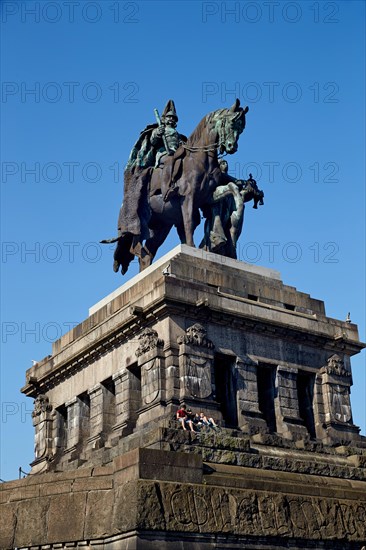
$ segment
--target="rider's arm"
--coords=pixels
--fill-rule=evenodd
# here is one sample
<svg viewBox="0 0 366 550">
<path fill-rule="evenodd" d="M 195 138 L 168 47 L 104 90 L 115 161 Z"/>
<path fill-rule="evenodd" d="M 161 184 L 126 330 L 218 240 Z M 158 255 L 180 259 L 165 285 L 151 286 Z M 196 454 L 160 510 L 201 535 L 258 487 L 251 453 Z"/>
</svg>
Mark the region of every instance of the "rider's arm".
<svg viewBox="0 0 366 550">
<path fill-rule="evenodd" d="M 160 126 L 154 129 L 151 135 L 150 141 L 151 143 L 154 147 L 160 145 L 162 142 L 162 137 L 164 133 L 164 129 L 165 129 L 163 125 L 160 125 Z"/>
</svg>

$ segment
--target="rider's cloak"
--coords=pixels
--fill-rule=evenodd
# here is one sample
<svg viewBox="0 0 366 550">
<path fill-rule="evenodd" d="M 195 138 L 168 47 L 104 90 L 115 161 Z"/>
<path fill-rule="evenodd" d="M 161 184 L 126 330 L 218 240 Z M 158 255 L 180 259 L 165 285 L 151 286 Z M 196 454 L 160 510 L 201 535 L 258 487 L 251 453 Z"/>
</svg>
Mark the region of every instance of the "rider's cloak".
<svg viewBox="0 0 366 550">
<path fill-rule="evenodd" d="M 147 126 L 140 134 L 138 139 L 132 148 L 124 173 L 124 191 L 123 202 L 120 211 L 118 221 L 118 236 L 120 237 L 127 233 L 135 235 L 141 235 L 143 239 L 148 237 L 147 223 L 149 215 L 148 195 L 149 167 L 152 171 L 155 161 L 155 152 L 150 140 L 152 132 L 159 125 L 153 124 Z"/>
<path fill-rule="evenodd" d="M 138 139 L 132 149 L 124 173 L 124 196 L 118 219 L 118 236 L 122 236 L 127 233 L 140 236 L 143 240 L 149 237 L 148 224 L 150 213 L 148 198 L 149 185 L 151 177 L 151 173 L 155 165 L 157 150 L 151 143 L 151 135 L 154 129 L 158 127 L 156 123 L 147 126 L 140 134 Z M 179 140 L 186 143 L 187 137 L 179 133 Z"/>
</svg>

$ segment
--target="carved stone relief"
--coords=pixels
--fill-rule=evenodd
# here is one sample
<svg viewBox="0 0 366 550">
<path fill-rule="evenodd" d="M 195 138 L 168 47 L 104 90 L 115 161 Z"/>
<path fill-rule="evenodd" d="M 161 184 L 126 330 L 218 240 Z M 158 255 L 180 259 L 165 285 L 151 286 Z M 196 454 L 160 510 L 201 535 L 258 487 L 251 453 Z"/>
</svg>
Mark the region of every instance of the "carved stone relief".
<svg viewBox="0 0 366 550">
<path fill-rule="evenodd" d="M 327 361 L 327 365 L 323 367 L 320 371 L 323 380 L 322 387 L 325 410 L 325 417 L 327 421 L 352 424 L 352 418 L 350 398 L 350 393 L 351 373 L 344 368 L 344 362 L 338 354 L 333 354 Z"/>
<path fill-rule="evenodd" d="M 49 398 L 45 394 L 41 394 L 35 399 L 34 406 L 34 410 L 32 414 L 33 425 L 35 429 L 34 449 L 35 455 L 35 459 L 39 459 L 52 454 L 52 417 L 51 415 L 52 407 L 49 402 Z"/>
<path fill-rule="evenodd" d="M 164 341 L 158 338 L 158 334 L 154 329 L 150 328 L 145 328 L 140 335 L 138 339 L 140 343 L 135 353 L 138 358 L 143 354 L 155 348 L 164 346 Z"/>
<path fill-rule="evenodd" d="M 349 423 L 352 418 L 349 388 L 338 384 L 330 384 L 328 389 L 329 393 L 329 397 L 331 413 L 332 419 L 344 423 Z"/>
<path fill-rule="evenodd" d="M 41 394 L 35 399 L 34 404 L 34 410 L 32 414 L 32 417 L 40 416 L 43 412 L 44 413 L 52 411 L 52 406 L 50 405 L 48 396 L 44 395 L 45 394 Z"/>
<path fill-rule="evenodd" d="M 181 388 L 181 397 L 188 396 L 204 399 L 210 397 L 213 391 L 212 384 L 213 353 L 214 345 L 212 341 L 207 338 L 207 333 L 204 327 L 197 323 L 188 328 L 185 335 L 178 337 L 177 341 L 180 345 L 180 378 L 182 383 Z"/>
<path fill-rule="evenodd" d="M 155 357 L 155 358 L 148 362 L 143 365 L 142 370 L 142 378 L 143 382 L 142 389 L 142 400 L 144 405 L 149 405 L 158 399 L 160 395 L 161 379 L 160 362 L 160 358 Z"/>
<path fill-rule="evenodd" d="M 362 502 L 291 495 L 263 492 L 226 490 L 222 488 L 194 487 L 160 483 L 158 491 L 161 495 L 162 513 L 168 530 L 208 532 L 226 532 L 256 536 L 264 536 L 298 537 L 314 540 L 344 539 L 364 541 L 366 536 L 366 504 Z M 146 510 L 154 505 L 146 501 Z M 152 492 L 149 498 L 153 498 Z"/>
<path fill-rule="evenodd" d="M 185 364 L 185 372 L 186 370 L 185 383 L 186 387 L 192 397 L 206 398 L 210 396 L 212 392 L 211 375 L 211 361 L 208 359 L 189 356 L 191 357 L 186 357 Z"/>
<path fill-rule="evenodd" d="M 346 370 L 344 366 L 344 362 L 338 354 L 333 354 L 327 361 L 327 365 L 321 369 L 320 373 L 325 373 L 333 375 L 349 377 L 352 375 L 348 370 Z"/>
<path fill-rule="evenodd" d="M 207 338 L 207 332 L 201 324 L 197 323 L 188 328 L 185 335 L 178 337 L 178 344 L 186 344 L 196 346 L 200 346 L 205 347 L 209 349 L 214 349 L 214 345 L 212 341 Z"/>
</svg>

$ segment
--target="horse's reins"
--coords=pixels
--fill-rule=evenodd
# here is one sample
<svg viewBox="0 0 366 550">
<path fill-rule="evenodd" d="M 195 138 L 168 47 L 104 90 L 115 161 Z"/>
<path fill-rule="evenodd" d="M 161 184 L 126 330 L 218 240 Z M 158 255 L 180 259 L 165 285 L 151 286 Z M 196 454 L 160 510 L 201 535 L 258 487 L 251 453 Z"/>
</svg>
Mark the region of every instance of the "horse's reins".
<svg viewBox="0 0 366 550">
<path fill-rule="evenodd" d="M 183 148 L 191 152 L 200 152 L 198 151 L 209 152 L 214 151 L 220 146 L 224 143 L 220 142 L 204 146 L 189 146 L 183 143 L 181 144 Z"/>
<path fill-rule="evenodd" d="M 183 143 L 182 144 L 183 148 L 191 152 L 200 152 L 198 151 L 206 152 L 210 152 L 214 151 L 219 147 L 220 147 L 224 144 L 226 136 L 225 135 L 225 118 L 223 118 L 221 122 L 221 127 L 224 131 L 224 135 L 221 141 L 209 145 L 201 146 L 189 146 Z"/>
</svg>

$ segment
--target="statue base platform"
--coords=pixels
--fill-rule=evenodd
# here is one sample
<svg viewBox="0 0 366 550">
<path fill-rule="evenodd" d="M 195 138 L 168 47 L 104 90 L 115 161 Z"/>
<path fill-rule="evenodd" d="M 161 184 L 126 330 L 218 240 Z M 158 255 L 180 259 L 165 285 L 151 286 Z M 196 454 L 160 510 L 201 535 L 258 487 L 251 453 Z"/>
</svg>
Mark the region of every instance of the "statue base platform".
<svg viewBox="0 0 366 550">
<path fill-rule="evenodd" d="M 362 349 L 356 325 L 327 317 L 323 302 L 282 283 L 279 273 L 181 245 L 91 308 L 88 318 L 53 344 L 52 354 L 29 369 L 23 393 L 35 399 L 33 418 L 36 454 L 30 477 L 2 484 L 0 547 L 4 549 L 43 550 L 70 548 L 109 550 L 246 548 L 253 550 L 305 549 L 360 550 L 366 542 L 366 440 L 353 423 L 350 398 L 352 380 L 350 357 Z M 182 404 L 217 420 L 219 429 L 201 427 L 199 432 L 184 431 L 174 416 Z"/>
<path fill-rule="evenodd" d="M 141 430 L 139 434 L 128 436 L 116 446 L 113 459 L 105 466 L 74 467 L 67 471 L 34 475 L 24 479 L 3 484 L 2 529 L 1 548 L 43 549 L 80 548 L 107 550 L 139 549 L 174 550 L 178 548 L 275 550 L 294 549 L 360 550 L 366 539 L 366 510 L 365 487 L 366 445 L 327 447 L 319 443 L 299 441 L 295 444 L 278 436 L 250 436 L 234 430 L 223 429 L 195 434 L 174 428 L 156 426 Z"/>
</svg>

